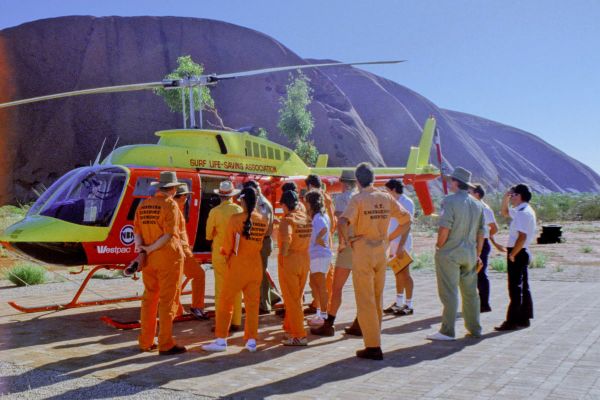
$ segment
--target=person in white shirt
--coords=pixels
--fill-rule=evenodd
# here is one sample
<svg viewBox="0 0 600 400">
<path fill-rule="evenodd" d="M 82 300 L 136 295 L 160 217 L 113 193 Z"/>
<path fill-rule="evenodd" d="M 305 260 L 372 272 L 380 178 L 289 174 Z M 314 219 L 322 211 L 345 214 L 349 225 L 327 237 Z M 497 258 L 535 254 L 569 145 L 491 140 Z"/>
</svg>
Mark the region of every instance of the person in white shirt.
<svg viewBox="0 0 600 400">
<path fill-rule="evenodd" d="M 410 267 L 408 266 L 395 275 L 396 283 L 396 299 L 390 306 L 383 310 L 385 314 L 406 315 L 411 315 L 414 313 L 413 304 L 413 293 L 414 283 L 410 273 Z M 408 211 L 412 219 L 414 216 L 414 204 L 412 200 L 403 193 L 404 187 L 401 181 L 396 179 L 390 179 L 385 185 L 388 191 L 404 209 Z M 388 256 L 390 259 L 396 256 L 397 249 L 402 248 L 410 254 L 412 250 L 412 236 L 409 225 L 408 231 L 390 242 L 388 249 Z M 388 233 L 389 234 L 395 231 L 398 226 L 398 222 L 395 218 L 391 218 Z M 398 245 L 403 242 L 403 246 Z"/>
<path fill-rule="evenodd" d="M 474 198 L 480 201 L 484 207 L 484 222 L 486 229 L 482 251 L 480 255 L 481 264 L 479 264 L 478 272 L 478 289 L 480 300 L 480 313 L 491 312 L 491 307 L 489 303 L 490 289 L 490 284 L 487 274 L 488 260 L 491 249 L 490 243 L 494 245 L 501 253 L 507 250 L 496 242 L 494 236 L 498 231 L 498 227 L 493 210 L 483 200 L 485 194 L 485 190 L 481 184 L 475 183 L 469 192 Z"/>
<path fill-rule="evenodd" d="M 308 321 L 310 326 L 321 326 L 327 318 L 328 296 L 326 281 L 326 275 L 329 269 L 332 259 L 332 252 L 330 244 L 330 231 L 331 223 L 325 210 L 323 194 L 319 191 L 314 190 L 308 192 L 305 197 L 309 214 L 312 219 L 312 231 L 309 250 L 310 260 L 310 279 L 317 305 L 316 315 Z"/>
<path fill-rule="evenodd" d="M 530 321 L 533 317 L 533 304 L 528 281 L 528 266 L 531 258 L 529 248 L 536 234 L 537 229 L 535 212 L 529 204 L 532 196 L 530 189 L 525 184 L 518 184 L 510 189 L 504 196 L 502 203 L 502 215 L 511 218 L 507 248 L 507 260 L 508 286 L 510 301 L 508 308 L 506 319 L 500 326 L 494 327 L 498 331 L 514 330 L 530 326 Z"/>
</svg>

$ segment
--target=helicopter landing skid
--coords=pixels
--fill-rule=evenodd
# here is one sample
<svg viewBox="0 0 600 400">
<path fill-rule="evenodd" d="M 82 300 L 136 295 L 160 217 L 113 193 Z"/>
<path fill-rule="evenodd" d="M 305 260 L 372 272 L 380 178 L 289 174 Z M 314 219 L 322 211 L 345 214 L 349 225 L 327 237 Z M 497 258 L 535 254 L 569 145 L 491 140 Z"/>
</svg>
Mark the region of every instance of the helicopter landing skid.
<svg viewBox="0 0 600 400">
<path fill-rule="evenodd" d="M 93 275 L 98 271 L 102 269 L 113 270 L 119 270 L 124 268 L 108 265 L 99 265 L 90 270 L 75 295 L 69 303 L 48 305 L 33 307 L 22 306 L 12 301 L 8 302 L 9 305 L 18 311 L 25 313 L 33 313 L 51 311 L 57 311 L 65 309 L 103 305 L 140 300 L 141 300 L 141 296 L 136 296 L 116 298 L 104 298 L 100 300 L 86 301 L 79 302 L 79 299 Z M 183 290 L 190 279 L 186 279 L 182 285 L 182 295 L 190 294 L 190 291 L 184 292 Z"/>
<path fill-rule="evenodd" d="M 139 320 L 127 321 L 123 321 L 115 320 L 108 316 L 104 316 L 100 318 L 102 322 L 111 327 L 121 330 L 126 330 L 139 329 L 141 325 Z M 191 314 L 187 313 L 176 317 L 173 321 L 174 323 L 181 322 L 192 321 L 197 319 Z M 214 312 L 208 312 L 208 317 L 213 318 L 214 316 Z"/>
</svg>

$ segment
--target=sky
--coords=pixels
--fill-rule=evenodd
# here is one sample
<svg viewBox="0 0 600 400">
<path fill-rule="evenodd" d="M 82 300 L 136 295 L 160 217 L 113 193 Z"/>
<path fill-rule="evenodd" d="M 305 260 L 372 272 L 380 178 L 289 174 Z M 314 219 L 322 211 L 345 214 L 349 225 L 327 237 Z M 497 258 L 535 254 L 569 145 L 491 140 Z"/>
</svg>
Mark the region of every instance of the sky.
<svg viewBox="0 0 600 400">
<path fill-rule="evenodd" d="M 471 0 L 435 1 L 431 0 L 395 1 L 304 0 L 300 1 L 262 0 L 246 1 L 110 0 L 0 0 L 0 29 L 39 19 L 68 15 L 121 16 L 154 15 L 188 16 L 221 20 L 251 28 L 273 37 L 302 57 L 354 61 L 392 59 L 407 59 L 405 64 L 365 67 L 370 71 L 397 82 L 423 95 L 440 107 L 473 114 L 517 127 L 535 134 L 600 173 L 600 1 L 592 0 L 515 0 L 489 1 Z"/>
</svg>

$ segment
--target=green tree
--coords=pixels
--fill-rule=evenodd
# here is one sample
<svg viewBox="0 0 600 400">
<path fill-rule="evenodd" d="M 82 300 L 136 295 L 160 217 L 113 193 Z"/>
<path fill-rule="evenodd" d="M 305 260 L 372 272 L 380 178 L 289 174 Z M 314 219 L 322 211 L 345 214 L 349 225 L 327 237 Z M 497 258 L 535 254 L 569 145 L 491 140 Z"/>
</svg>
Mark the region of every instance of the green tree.
<svg viewBox="0 0 600 400">
<path fill-rule="evenodd" d="M 188 77 L 201 75 L 204 70 L 203 65 L 195 63 L 192 59 L 190 55 L 182 56 L 177 58 L 178 67 L 172 72 L 165 77 L 165 79 L 180 79 Z M 181 96 L 181 90 L 185 90 L 185 112 L 189 119 L 189 89 L 183 89 L 167 90 L 163 88 L 154 89 L 154 93 L 162 97 L 172 112 L 183 112 Z M 203 110 L 214 110 L 215 106 L 208 87 L 204 86 L 192 88 L 194 92 L 194 108 L 197 112 L 201 106 Z"/>
<path fill-rule="evenodd" d="M 289 82 L 286 88 L 287 93 L 286 97 L 280 98 L 281 107 L 279 111 L 279 116 L 278 127 L 283 135 L 287 137 L 298 156 L 310 166 L 314 166 L 317 160 L 318 152 L 313 142 L 310 138 L 314 125 L 314 120 L 312 114 L 308 108 L 312 101 L 312 90 L 309 85 L 310 79 L 300 72 L 296 78 L 290 73 Z"/>
<path fill-rule="evenodd" d="M 258 132 L 256 136 L 260 138 L 267 139 L 268 139 L 268 133 L 266 129 L 261 127 L 259 129 L 258 127 Z"/>
</svg>

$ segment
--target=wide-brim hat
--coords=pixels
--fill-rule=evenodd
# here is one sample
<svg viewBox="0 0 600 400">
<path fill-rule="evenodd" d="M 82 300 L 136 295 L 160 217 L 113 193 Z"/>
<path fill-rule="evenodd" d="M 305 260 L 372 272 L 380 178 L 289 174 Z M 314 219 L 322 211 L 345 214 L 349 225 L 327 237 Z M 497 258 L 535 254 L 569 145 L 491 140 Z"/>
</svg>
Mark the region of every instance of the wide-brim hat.
<svg viewBox="0 0 600 400">
<path fill-rule="evenodd" d="M 451 175 L 445 175 L 445 179 L 448 180 L 454 179 L 464 183 L 465 184 L 471 188 L 472 188 L 476 187 L 471 183 L 472 173 L 468 170 L 462 167 L 456 167 L 452 173 Z"/>
<path fill-rule="evenodd" d="M 162 171 L 160 175 L 159 181 L 152 182 L 151 185 L 154 186 L 158 186 L 158 188 L 167 188 L 176 187 L 184 185 L 188 186 L 183 182 L 178 181 L 176 173 L 172 171 Z"/>
<path fill-rule="evenodd" d="M 229 197 L 238 195 L 241 191 L 237 189 L 236 190 L 232 182 L 228 180 L 223 180 L 225 181 L 220 182 L 219 189 L 214 189 L 214 193 L 220 196 L 225 197 Z"/>
<path fill-rule="evenodd" d="M 176 197 L 177 196 L 182 196 L 194 193 L 190 191 L 187 184 L 184 184 L 184 185 L 177 187 Z"/>
<path fill-rule="evenodd" d="M 354 171 L 350 170 L 343 170 L 340 177 L 340 181 L 355 182 L 356 182 L 356 179 Z"/>
</svg>

